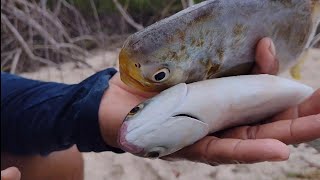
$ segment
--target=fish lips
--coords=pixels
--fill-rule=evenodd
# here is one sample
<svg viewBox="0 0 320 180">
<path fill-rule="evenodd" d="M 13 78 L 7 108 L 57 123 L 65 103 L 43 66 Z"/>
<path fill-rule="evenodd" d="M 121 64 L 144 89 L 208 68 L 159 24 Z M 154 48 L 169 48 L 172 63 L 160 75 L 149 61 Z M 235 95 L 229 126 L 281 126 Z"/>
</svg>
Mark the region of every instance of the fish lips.
<svg viewBox="0 0 320 180">
<path fill-rule="evenodd" d="M 127 132 L 128 134 L 127 127 L 127 122 L 123 122 L 123 123 L 120 129 L 118 139 L 118 143 L 121 149 L 123 149 L 125 151 L 132 153 L 132 154 L 141 155 L 143 154 L 143 151 L 144 149 L 127 141 L 126 138 Z"/>
</svg>

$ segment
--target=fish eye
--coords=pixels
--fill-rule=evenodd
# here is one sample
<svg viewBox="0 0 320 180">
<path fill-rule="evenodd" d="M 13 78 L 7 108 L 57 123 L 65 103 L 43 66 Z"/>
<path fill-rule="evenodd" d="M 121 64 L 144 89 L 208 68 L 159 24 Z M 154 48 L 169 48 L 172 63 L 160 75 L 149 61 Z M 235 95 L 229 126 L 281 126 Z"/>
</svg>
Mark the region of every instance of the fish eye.
<svg viewBox="0 0 320 180">
<path fill-rule="evenodd" d="M 167 149 L 163 147 L 156 147 L 152 149 L 146 154 L 146 157 L 153 158 L 158 158 L 162 153 L 163 155 L 163 152 Z"/>
<path fill-rule="evenodd" d="M 139 112 L 143 107 L 145 105 L 142 104 L 140 104 L 138 105 L 131 109 L 131 110 L 128 114 L 127 116 L 132 116 Z"/>
<path fill-rule="evenodd" d="M 145 156 L 152 158 L 156 158 L 160 156 L 160 153 L 156 151 L 154 151 L 147 153 L 147 155 Z"/>
<path fill-rule="evenodd" d="M 162 82 L 168 79 L 169 77 L 170 72 L 169 69 L 165 68 L 159 70 L 152 76 L 152 80 L 155 82 Z"/>
</svg>

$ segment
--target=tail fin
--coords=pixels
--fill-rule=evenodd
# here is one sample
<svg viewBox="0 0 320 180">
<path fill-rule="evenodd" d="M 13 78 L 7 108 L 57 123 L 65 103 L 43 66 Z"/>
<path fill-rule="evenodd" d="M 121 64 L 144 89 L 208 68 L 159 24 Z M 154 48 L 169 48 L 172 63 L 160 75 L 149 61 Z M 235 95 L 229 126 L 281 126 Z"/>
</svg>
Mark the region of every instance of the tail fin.
<svg viewBox="0 0 320 180">
<path fill-rule="evenodd" d="M 320 35 L 319 31 L 320 27 L 320 1 L 318 0 L 311 0 L 312 6 L 312 15 L 313 30 L 307 44 L 306 48 L 311 48 L 320 41 Z"/>
<path fill-rule="evenodd" d="M 320 48 L 320 25 L 318 25 L 318 28 L 314 37 L 311 42 L 309 46 L 309 48 Z"/>
</svg>

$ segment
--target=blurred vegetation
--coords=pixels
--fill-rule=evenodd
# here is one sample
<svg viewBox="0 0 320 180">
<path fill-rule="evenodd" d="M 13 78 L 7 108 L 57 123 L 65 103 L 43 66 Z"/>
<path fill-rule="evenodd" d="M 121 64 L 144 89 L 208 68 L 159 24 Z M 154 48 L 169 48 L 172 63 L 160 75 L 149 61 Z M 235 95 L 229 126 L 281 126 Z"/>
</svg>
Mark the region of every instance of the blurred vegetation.
<svg viewBox="0 0 320 180">
<path fill-rule="evenodd" d="M 181 0 L 117 0 L 125 9 L 136 22 L 144 26 L 150 25 L 157 21 L 173 14 L 180 11 L 184 8 Z M 94 0 L 95 6 L 101 22 L 104 26 L 102 27 L 104 32 L 111 33 L 120 34 L 127 33 L 131 33 L 136 30 L 126 24 L 121 24 L 123 20 L 121 15 L 114 4 L 113 0 Z M 94 14 L 92 12 L 92 8 L 89 0 L 68 0 L 69 3 L 74 5 L 87 19 L 93 19 Z M 199 3 L 205 0 L 193 0 L 194 3 Z M 120 26 L 122 28 L 116 28 Z"/>
<path fill-rule="evenodd" d="M 70 61 L 76 61 L 80 65 L 91 66 L 84 61 L 90 54 L 90 50 L 100 48 L 104 49 L 109 48 L 120 47 L 127 36 L 159 20 L 169 16 L 193 4 L 203 1 L 204 0 L 1 0 L 1 70 L 13 73 L 28 71 L 32 71 L 43 65 L 58 66 L 63 62 Z"/>
</svg>

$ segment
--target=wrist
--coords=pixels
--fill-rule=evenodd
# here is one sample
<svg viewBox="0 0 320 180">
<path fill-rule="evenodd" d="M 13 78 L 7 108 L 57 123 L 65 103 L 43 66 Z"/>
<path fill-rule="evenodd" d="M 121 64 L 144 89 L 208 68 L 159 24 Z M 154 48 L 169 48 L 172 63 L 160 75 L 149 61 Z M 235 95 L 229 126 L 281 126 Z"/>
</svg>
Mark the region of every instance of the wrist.
<svg viewBox="0 0 320 180">
<path fill-rule="evenodd" d="M 120 79 L 119 73 L 116 73 L 109 82 L 109 88 L 105 92 L 101 100 L 99 110 L 99 118 L 100 130 L 103 138 L 106 143 L 111 146 L 118 148 L 118 144 L 117 140 L 118 132 L 123 121 L 129 111 L 134 107 L 140 103 L 148 98 L 153 96 L 153 93 L 148 93 L 137 90 L 129 87 L 123 83 Z"/>
</svg>

